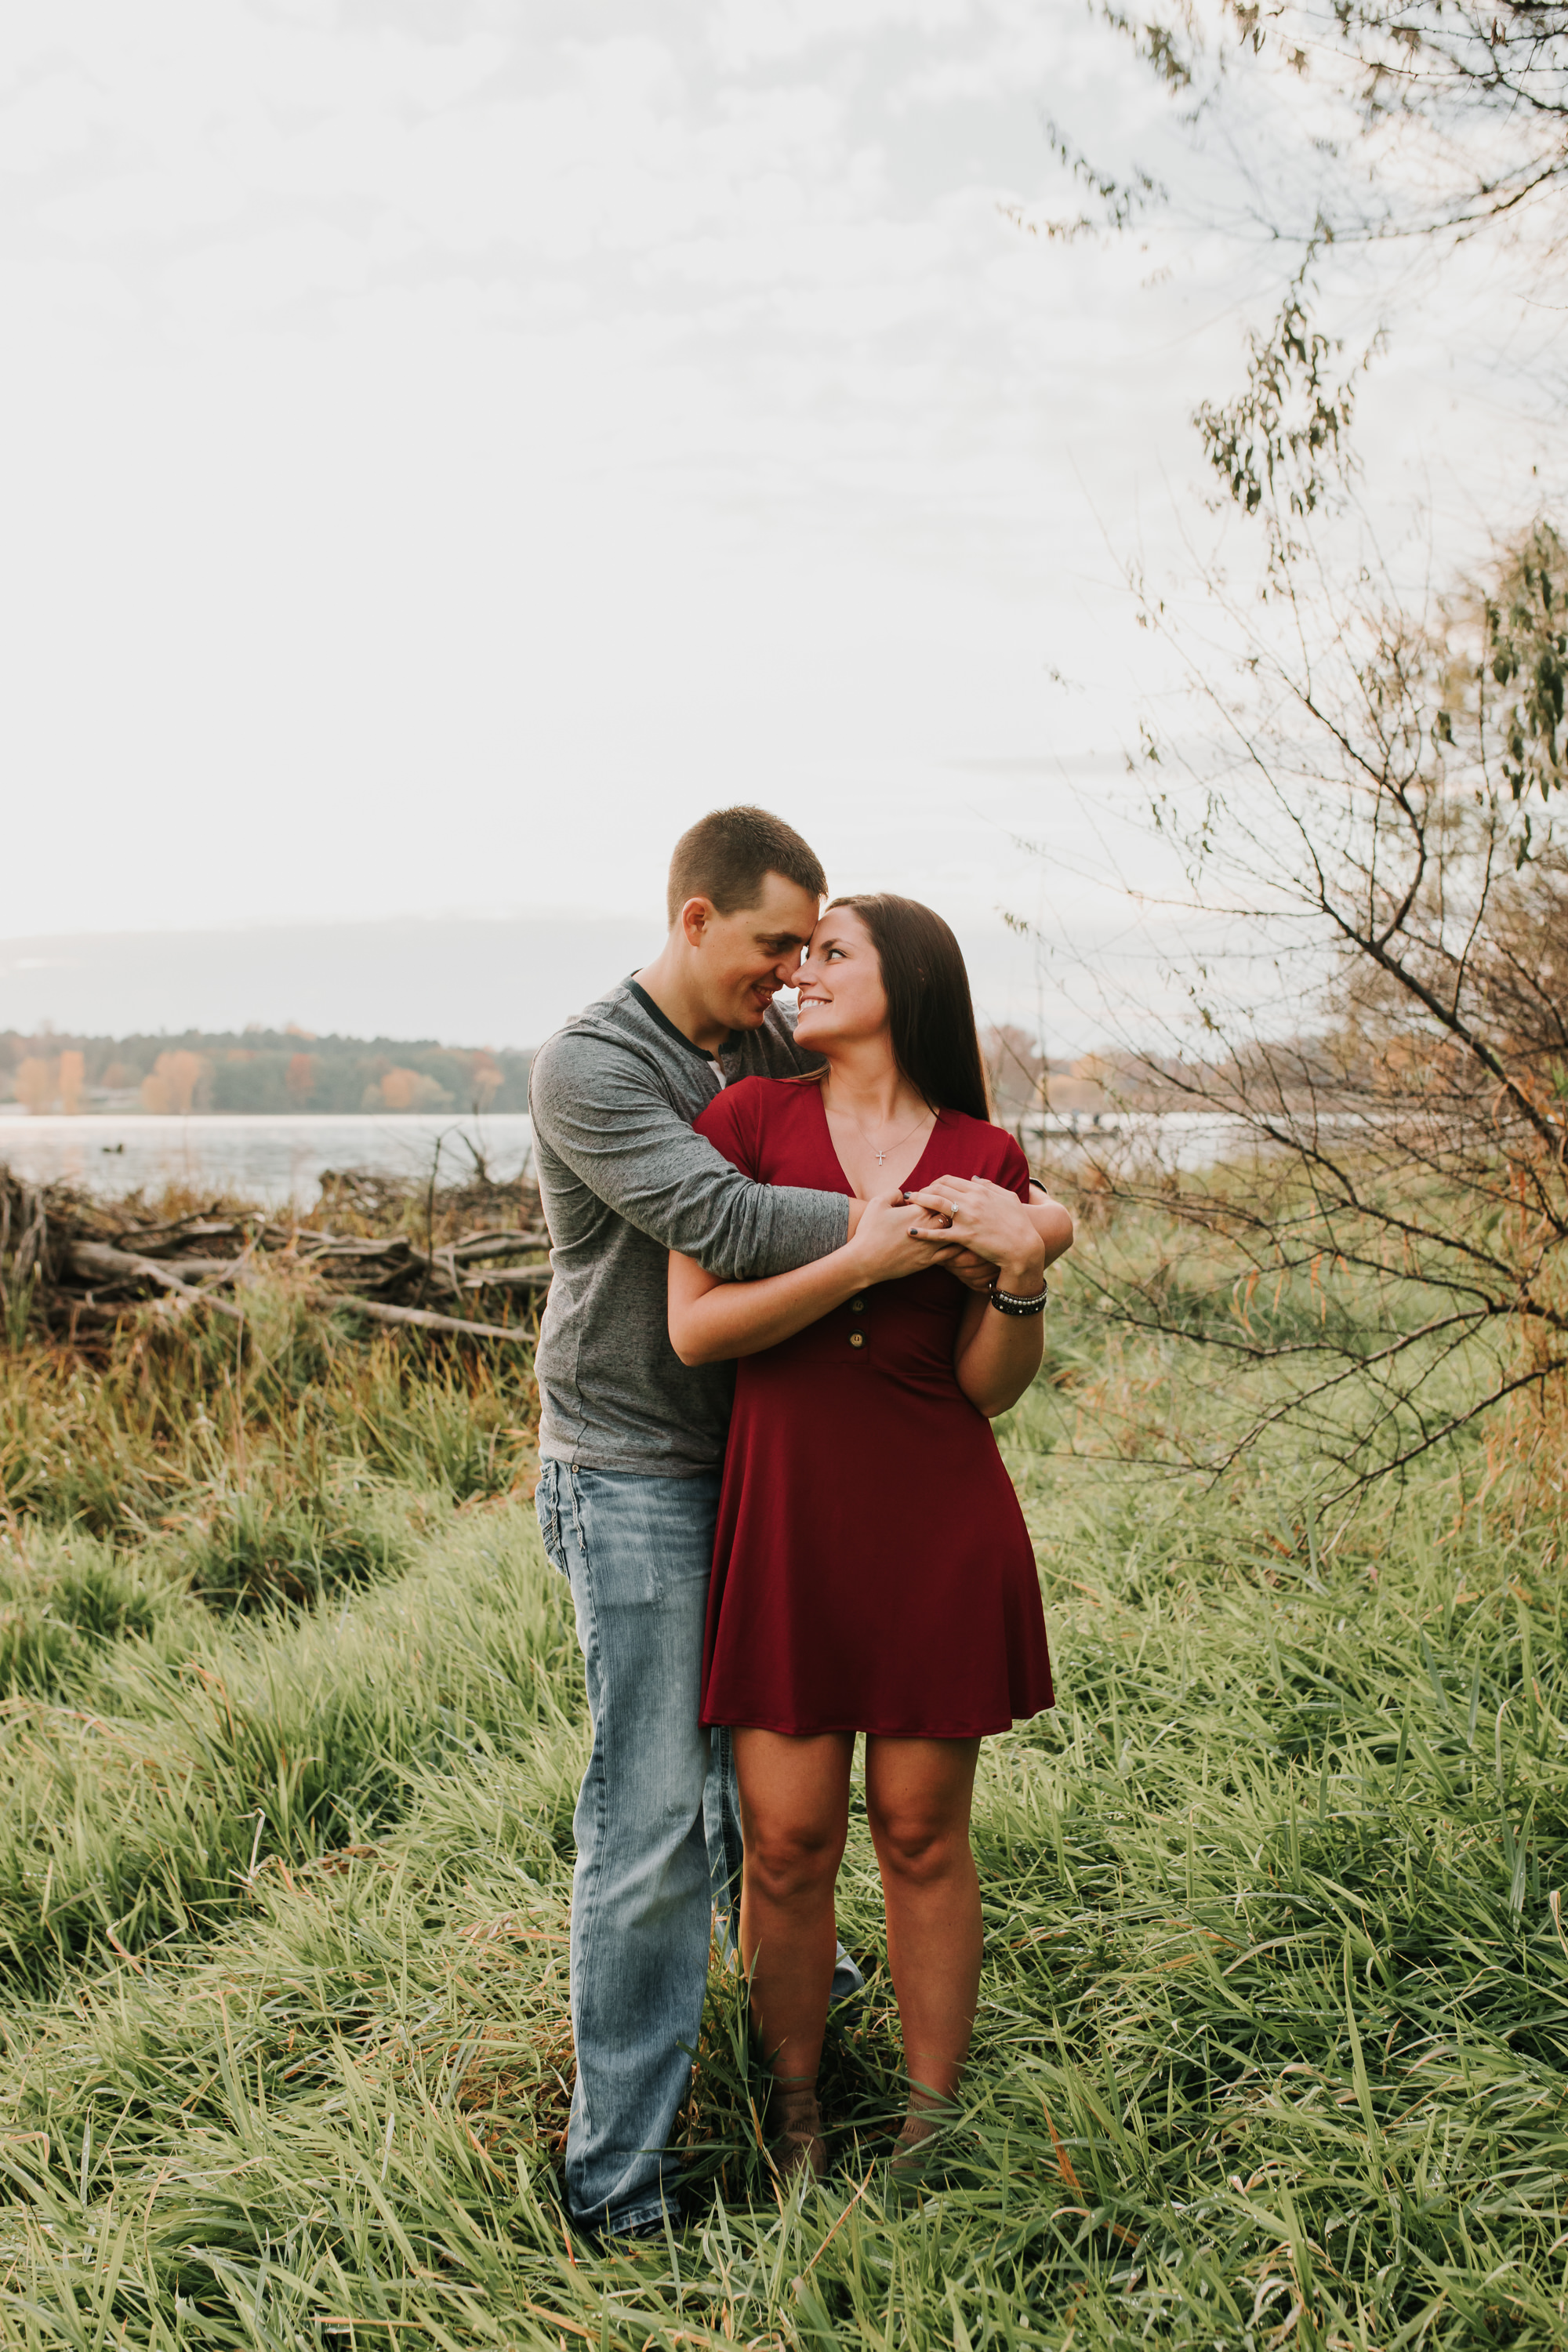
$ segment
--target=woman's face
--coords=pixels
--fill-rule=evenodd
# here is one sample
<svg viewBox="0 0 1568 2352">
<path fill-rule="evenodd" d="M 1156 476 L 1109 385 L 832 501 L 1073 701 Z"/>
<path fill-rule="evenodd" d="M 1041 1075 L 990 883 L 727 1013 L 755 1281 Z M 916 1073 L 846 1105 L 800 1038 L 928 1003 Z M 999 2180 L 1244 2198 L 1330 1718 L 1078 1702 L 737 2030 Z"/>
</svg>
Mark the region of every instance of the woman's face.
<svg viewBox="0 0 1568 2352">
<path fill-rule="evenodd" d="M 789 984 L 800 992 L 796 1034 L 801 1044 L 816 1051 L 830 1052 L 835 1045 L 865 1041 L 887 1033 L 888 1007 L 877 951 L 858 914 L 850 908 L 831 908 L 820 919 Z"/>
</svg>

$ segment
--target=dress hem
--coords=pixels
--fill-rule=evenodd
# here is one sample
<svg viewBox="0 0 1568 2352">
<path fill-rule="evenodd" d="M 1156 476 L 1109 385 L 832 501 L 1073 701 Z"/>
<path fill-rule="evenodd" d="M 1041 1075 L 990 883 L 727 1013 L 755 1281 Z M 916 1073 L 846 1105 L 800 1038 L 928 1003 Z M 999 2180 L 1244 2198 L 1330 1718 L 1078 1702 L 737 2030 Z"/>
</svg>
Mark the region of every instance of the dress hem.
<svg viewBox="0 0 1568 2352">
<path fill-rule="evenodd" d="M 927 1725 L 889 1727 L 879 1724 L 837 1721 L 808 1724 L 726 1720 L 704 1713 L 699 1717 L 701 1728 L 766 1729 L 781 1736 L 811 1737 L 839 1733 L 884 1738 L 963 1739 L 994 1737 L 1011 1729 L 1015 1724 L 1034 1720 L 1038 1715 L 1054 1710 L 1055 1697 L 1026 1713 L 959 1727 L 937 1727 Z"/>
</svg>

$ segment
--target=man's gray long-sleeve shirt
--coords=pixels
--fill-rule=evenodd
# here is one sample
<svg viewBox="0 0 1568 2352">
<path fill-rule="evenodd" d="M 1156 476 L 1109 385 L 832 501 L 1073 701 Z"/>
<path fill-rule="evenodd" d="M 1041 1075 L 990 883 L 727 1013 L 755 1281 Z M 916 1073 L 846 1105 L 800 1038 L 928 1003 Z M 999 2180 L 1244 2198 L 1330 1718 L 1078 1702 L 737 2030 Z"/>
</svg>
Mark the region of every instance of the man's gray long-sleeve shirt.
<svg viewBox="0 0 1568 2352">
<path fill-rule="evenodd" d="M 535 1054 L 529 1080 L 536 1163 L 552 1244 L 552 1279 L 538 1345 L 542 1455 L 581 1467 L 653 1475 L 689 1476 L 712 1468 L 721 1460 L 733 1390 L 733 1366 L 683 1367 L 668 1339 L 667 1253 L 679 1249 L 726 1281 L 768 1276 L 813 1261 L 843 1244 L 847 1235 L 848 1200 L 841 1195 L 764 1185 L 742 1177 L 691 1125 L 725 1082 L 749 1075 L 789 1076 L 817 1066 L 774 1009 L 759 1031 L 736 1034 L 716 1066 L 630 983 L 622 983 L 567 1024 Z"/>
</svg>

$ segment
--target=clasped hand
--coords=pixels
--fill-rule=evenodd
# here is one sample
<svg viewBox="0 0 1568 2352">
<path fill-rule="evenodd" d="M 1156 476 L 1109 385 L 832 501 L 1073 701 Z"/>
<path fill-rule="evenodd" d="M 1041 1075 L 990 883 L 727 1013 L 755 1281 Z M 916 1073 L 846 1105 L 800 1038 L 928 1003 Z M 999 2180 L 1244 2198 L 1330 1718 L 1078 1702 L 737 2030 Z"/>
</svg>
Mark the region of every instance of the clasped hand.
<svg viewBox="0 0 1568 2352">
<path fill-rule="evenodd" d="M 877 1195 L 868 1202 L 850 1246 L 863 1264 L 866 1282 L 896 1279 L 934 1265 L 942 1265 L 973 1290 L 987 1290 L 1004 1269 L 1019 1280 L 1043 1280 L 1044 1252 L 1037 1234 L 1015 1193 L 986 1180 L 943 1177 L 938 1185 L 920 1191 Z M 922 1212 L 922 1222 L 910 1223 L 911 1206 Z"/>
<path fill-rule="evenodd" d="M 1038 1232 L 1016 1194 L 987 1179 L 943 1176 L 931 1186 L 905 1195 L 934 1220 L 910 1229 L 915 1236 L 932 1245 L 947 1244 L 952 1270 L 973 1288 L 985 1288 L 1002 1274 L 1008 1286 L 1018 1283 L 1033 1292 L 1044 1279 L 1046 1252 Z M 968 1264 L 953 1263 L 961 1255 Z"/>
<path fill-rule="evenodd" d="M 911 1222 L 910 1209 L 901 1191 L 871 1197 L 866 1203 L 848 1248 L 856 1260 L 858 1278 L 868 1284 L 896 1279 L 941 1263 L 955 1254 L 951 1235 L 944 1231 L 935 1247 L 931 1237 Z"/>
</svg>

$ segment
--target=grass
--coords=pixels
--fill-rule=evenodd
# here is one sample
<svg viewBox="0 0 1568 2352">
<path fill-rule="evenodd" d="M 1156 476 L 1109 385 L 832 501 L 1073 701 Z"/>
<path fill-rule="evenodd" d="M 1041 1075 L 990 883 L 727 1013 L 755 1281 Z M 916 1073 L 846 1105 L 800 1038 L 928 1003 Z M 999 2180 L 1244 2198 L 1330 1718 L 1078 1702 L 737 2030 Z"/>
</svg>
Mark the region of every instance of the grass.
<svg viewBox="0 0 1568 2352">
<path fill-rule="evenodd" d="M 1218 1487 L 1055 1450 L 1102 1389 L 1166 1394 L 1180 1373 L 1076 1304 L 1063 1280 L 1048 1382 L 1004 1433 L 1042 1564 L 1061 1704 L 984 1750 L 975 1814 L 988 1950 L 974 2058 L 946 2178 L 910 2208 L 890 2200 L 874 2158 L 898 2096 L 896 2032 L 880 1973 L 880 1898 L 861 1814 L 842 1882 L 841 1930 L 874 1973 L 860 2019 L 835 2032 L 826 2072 L 838 2168 L 825 2189 L 781 2201 L 756 2139 L 754 2079 L 733 1979 L 715 1967 L 686 2135 L 691 2187 L 684 2226 L 633 2254 L 598 2254 L 564 2233 L 552 2187 L 570 2078 L 565 1937 L 573 1801 L 587 1735 L 566 1592 L 543 1560 L 525 1495 L 527 1385 L 512 1369 L 312 1332 L 284 1300 L 252 1350 L 150 1312 L 113 1357 L 67 1370 L 41 1351 L 3 1359 L 7 1517 L 0 1544 L 0 2341 L 31 2347 L 697 2346 L 1358 2347 L 1560 2345 L 1568 2330 L 1568 1931 L 1554 1909 L 1568 1835 L 1568 1643 L 1556 1518 L 1525 1500 L 1466 1500 L 1460 1456 L 1347 1523 L 1318 1524 L 1310 1465 L 1258 1460 Z"/>
</svg>

